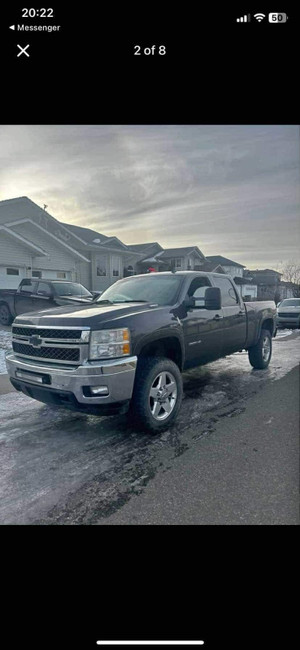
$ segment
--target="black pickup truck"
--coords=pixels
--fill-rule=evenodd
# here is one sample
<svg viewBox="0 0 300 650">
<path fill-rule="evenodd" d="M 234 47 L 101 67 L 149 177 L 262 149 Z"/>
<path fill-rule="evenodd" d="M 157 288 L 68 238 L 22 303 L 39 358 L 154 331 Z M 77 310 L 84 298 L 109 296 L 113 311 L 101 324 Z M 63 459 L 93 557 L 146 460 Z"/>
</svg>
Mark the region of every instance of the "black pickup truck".
<svg viewBox="0 0 300 650">
<path fill-rule="evenodd" d="M 32 278 L 30 279 L 23 279 L 16 290 L 0 290 L 0 323 L 3 325 L 9 325 L 17 315 L 28 312 L 44 310 L 61 305 L 73 303 L 89 303 L 94 299 L 94 295 L 90 292 L 81 284 L 64 280 L 41 280 Z"/>
<path fill-rule="evenodd" d="M 15 388 L 40 401 L 99 415 L 128 411 L 141 428 L 155 432 L 168 427 L 177 415 L 182 399 L 182 371 L 203 364 L 244 349 L 248 350 L 250 363 L 254 368 L 263 369 L 269 365 L 272 349 L 272 337 L 275 332 L 276 309 L 274 301 L 243 303 L 231 277 L 223 274 L 187 271 L 172 273 L 154 273 L 127 278 L 114 283 L 91 306 L 66 306 L 48 311 L 20 316 L 15 319 L 12 329 L 12 350 L 6 354 L 6 363 L 11 382 Z"/>
</svg>

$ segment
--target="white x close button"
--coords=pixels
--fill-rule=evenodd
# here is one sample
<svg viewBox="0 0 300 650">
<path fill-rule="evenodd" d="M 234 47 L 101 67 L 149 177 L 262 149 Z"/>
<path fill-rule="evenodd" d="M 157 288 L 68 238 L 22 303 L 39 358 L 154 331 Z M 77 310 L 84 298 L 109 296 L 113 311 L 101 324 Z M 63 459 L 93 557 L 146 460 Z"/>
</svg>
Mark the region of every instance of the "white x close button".
<svg viewBox="0 0 300 650">
<path fill-rule="evenodd" d="M 17 55 L 17 57 L 21 56 L 23 54 L 27 56 L 28 57 L 30 56 L 28 52 L 26 50 L 29 48 L 30 44 L 29 44 L 24 47 L 24 48 L 19 45 L 16 46 L 20 49 L 20 51 Z"/>
</svg>

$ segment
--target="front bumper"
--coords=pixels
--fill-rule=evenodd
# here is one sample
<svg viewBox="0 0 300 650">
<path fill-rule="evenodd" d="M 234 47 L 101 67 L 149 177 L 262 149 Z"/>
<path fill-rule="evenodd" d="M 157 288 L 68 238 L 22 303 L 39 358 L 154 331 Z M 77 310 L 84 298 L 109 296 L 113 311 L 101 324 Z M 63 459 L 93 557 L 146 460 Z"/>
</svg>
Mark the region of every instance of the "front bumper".
<svg viewBox="0 0 300 650">
<path fill-rule="evenodd" d="M 298 314 L 297 317 L 292 318 L 290 317 L 279 317 L 277 316 L 276 320 L 276 324 L 277 328 L 299 328 L 300 321 L 300 317 Z"/>
<path fill-rule="evenodd" d="M 115 412 L 118 408 L 128 403 L 132 396 L 137 360 L 136 356 L 105 361 L 87 362 L 83 365 L 71 368 L 61 365 L 36 362 L 19 358 L 10 350 L 6 355 L 6 363 L 9 376 L 14 387 L 28 395 L 43 402 L 56 404 L 79 410 L 94 412 L 102 411 Z M 108 395 L 87 396 L 88 388 L 94 386 L 108 386 Z M 37 377 L 42 377 L 42 383 L 37 382 Z M 16 373 L 21 373 L 21 379 Z"/>
</svg>

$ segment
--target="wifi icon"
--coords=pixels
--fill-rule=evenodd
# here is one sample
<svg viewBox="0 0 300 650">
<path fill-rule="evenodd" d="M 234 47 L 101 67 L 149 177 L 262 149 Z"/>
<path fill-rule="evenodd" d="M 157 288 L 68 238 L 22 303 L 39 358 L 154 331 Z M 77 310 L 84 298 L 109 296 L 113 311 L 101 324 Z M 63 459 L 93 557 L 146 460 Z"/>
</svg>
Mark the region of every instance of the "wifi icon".
<svg viewBox="0 0 300 650">
<path fill-rule="evenodd" d="M 265 14 L 259 13 L 258 13 L 254 15 L 254 18 L 259 22 L 260 22 L 265 18 Z"/>
</svg>

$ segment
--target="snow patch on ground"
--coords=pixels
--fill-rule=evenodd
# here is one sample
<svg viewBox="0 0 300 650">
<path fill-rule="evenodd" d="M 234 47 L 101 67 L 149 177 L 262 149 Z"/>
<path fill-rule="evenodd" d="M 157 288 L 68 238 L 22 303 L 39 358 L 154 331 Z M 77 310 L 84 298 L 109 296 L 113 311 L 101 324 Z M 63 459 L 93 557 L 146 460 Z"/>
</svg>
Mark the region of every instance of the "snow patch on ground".
<svg viewBox="0 0 300 650">
<path fill-rule="evenodd" d="M 284 338 L 294 333 L 295 330 L 285 329 L 277 329 L 276 339 L 283 338 Z"/>
<path fill-rule="evenodd" d="M 2 374 L 7 373 L 5 361 L 5 352 L 9 349 L 11 348 L 11 331 L 0 329 L 0 374 Z"/>
</svg>

